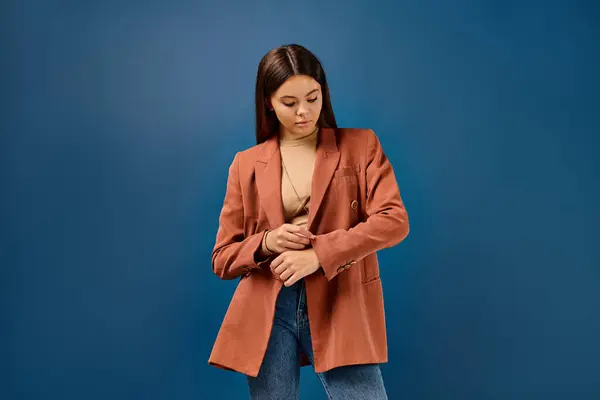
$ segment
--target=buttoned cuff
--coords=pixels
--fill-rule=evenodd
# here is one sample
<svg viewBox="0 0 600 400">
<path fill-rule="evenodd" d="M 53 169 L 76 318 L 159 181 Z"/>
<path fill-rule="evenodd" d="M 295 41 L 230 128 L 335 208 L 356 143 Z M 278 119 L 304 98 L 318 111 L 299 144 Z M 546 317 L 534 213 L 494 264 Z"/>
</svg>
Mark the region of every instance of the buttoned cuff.
<svg viewBox="0 0 600 400">
<path fill-rule="evenodd" d="M 316 235 L 316 237 L 311 240 L 312 247 L 317 255 L 319 261 L 321 272 L 329 281 L 335 278 L 338 274 L 347 270 L 357 262 L 354 259 L 348 260 L 343 264 L 338 264 L 334 251 L 331 250 L 332 246 L 328 243 L 324 235 Z"/>
</svg>

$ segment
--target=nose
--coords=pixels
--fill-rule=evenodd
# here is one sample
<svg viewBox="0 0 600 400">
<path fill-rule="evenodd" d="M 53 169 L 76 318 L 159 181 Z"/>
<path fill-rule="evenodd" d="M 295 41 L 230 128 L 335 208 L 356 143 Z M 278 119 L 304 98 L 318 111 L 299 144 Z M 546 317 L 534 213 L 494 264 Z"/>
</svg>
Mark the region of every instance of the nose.
<svg viewBox="0 0 600 400">
<path fill-rule="evenodd" d="M 303 105 L 299 105 L 297 112 L 297 115 L 300 116 L 301 116 L 307 113 L 308 111 L 308 109 Z"/>
</svg>

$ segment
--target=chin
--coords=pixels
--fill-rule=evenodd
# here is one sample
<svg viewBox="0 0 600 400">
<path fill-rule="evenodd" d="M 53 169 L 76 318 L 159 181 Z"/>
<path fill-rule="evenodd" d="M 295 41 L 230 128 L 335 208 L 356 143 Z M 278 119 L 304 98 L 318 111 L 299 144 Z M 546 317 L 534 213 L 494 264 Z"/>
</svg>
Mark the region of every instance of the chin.
<svg viewBox="0 0 600 400">
<path fill-rule="evenodd" d="M 315 129 L 316 124 L 311 124 L 305 127 L 298 126 L 294 124 L 294 130 L 298 132 L 305 133 L 308 131 L 312 131 L 311 132 Z"/>
</svg>

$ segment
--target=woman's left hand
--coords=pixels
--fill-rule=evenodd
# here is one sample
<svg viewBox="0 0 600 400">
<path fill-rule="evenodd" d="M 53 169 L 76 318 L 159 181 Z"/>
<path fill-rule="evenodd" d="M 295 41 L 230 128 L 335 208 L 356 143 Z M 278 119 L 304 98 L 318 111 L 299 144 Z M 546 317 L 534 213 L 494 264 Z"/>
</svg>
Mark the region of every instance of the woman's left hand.
<svg viewBox="0 0 600 400">
<path fill-rule="evenodd" d="M 317 271 L 320 265 L 315 251 L 312 247 L 308 249 L 295 251 L 296 250 L 286 251 L 277 256 L 271 263 L 270 267 L 273 274 L 283 281 L 285 286 L 290 286 L 299 280 Z"/>
</svg>

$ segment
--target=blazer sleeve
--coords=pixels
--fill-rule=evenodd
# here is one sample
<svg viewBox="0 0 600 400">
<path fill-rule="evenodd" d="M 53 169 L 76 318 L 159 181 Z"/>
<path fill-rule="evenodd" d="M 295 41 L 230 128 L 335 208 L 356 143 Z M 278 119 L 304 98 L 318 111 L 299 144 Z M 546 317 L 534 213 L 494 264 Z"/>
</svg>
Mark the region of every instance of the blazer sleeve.
<svg viewBox="0 0 600 400">
<path fill-rule="evenodd" d="M 366 205 L 367 220 L 359 223 L 350 229 L 338 229 L 328 233 L 317 235 L 311 242 L 319 260 L 323 272 L 328 280 L 332 280 L 338 273 L 338 268 L 355 262 L 381 249 L 391 247 L 405 239 L 409 232 L 409 221 L 392 166 L 382 149 L 380 142 L 373 130 L 369 130 L 367 150 L 366 179 L 367 188 Z"/>
<path fill-rule="evenodd" d="M 248 273 L 253 269 L 262 267 L 262 265 L 270 261 L 272 256 L 260 261 L 259 253 L 266 230 L 244 237 L 244 215 L 242 194 L 239 178 L 239 153 L 236 154 L 229 168 L 225 197 L 219 218 L 219 225 L 212 254 L 212 270 L 220 279 L 231 280 Z"/>
</svg>

